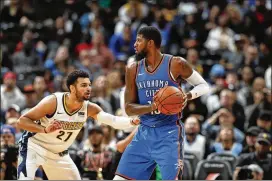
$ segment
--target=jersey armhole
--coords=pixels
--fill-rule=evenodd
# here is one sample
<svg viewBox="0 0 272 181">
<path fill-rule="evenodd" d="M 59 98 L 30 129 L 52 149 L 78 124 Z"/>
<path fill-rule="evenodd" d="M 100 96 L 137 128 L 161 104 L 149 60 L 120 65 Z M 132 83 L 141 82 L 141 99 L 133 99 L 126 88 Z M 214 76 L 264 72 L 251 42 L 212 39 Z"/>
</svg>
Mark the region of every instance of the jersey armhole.
<svg viewBox="0 0 272 181">
<path fill-rule="evenodd" d="M 47 114 L 46 117 L 48 118 L 52 118 L 55 114 L 57 109 L 58 103 L 57 96 L 55 94 L 51 94 L 55 96 L 56 100 L 56 104 L 55 111 L 50 115 Z"/>
<path fill-rule="evenodd" d="M 135 62 L 137 63 L 136 67 L 135 76 L 135 83 L 137 81 L 139 69 L 140 69 L 140 64 L 142 60 L 139 62 Z"/>
<path fill-rule="evenodd" d="M 168 75 L 170 79 L 171 80 L 176 84 L 178 85 L 178 83 L 176 79 L 174 77 L 171 71 L 171 63 L 174 56 L 172 56 L 169 58 L 168 65 Z"/>
</svg>

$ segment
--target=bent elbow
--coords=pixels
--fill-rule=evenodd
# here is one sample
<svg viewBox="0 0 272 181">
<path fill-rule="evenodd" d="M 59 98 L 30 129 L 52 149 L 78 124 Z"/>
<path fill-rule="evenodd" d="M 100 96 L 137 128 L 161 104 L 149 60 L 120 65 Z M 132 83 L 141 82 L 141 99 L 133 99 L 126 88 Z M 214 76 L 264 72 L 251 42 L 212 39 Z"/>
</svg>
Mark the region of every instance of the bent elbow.
<svg viewBox="0 0 272 181">
<path fill-rule="evenodd" d="M 21 130 L 22 122 L 21 118 L 22 118 L 21 116 L 17 121 L 16 123 L 18 128 L 20 128 Z"/>
<path fill-rule="evenodd" d="M 132 112 L 131 111 L 131 107 L 128 102 L 127 104 L 126 102 L 125 107 L 125 111 L 128 116 L 133 116 Z"/>
</svg>

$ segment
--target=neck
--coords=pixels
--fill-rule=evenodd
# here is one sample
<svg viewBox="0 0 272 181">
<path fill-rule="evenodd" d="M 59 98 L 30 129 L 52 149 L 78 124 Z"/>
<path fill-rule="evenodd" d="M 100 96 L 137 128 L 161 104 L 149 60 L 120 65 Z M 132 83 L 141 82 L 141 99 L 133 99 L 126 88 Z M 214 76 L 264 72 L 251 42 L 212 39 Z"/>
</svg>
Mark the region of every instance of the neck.
<svg viewBox="0 0 272 181">
<path fill-rule="evenodd" d="M 151 52 L 147 54 L 146 59 L 148 66 L 152 67 L 150 68 L 155 68 L 160 62 L 163 56 L 161 52 L 160 51 L 156 49 L 155 51 L 151 51 Z"/>
<path fill-rule="evenodd" d="M 5 90 L 6 92 L 10 92 L 14 90 L 14 88 L 8 87 L 6 86 Z"/>
<path fill-rule="evenodd" d="M 93 147 L 93 152 L 97 153 L 102 152 L 102 146 L 100 145 L 96 147 Z"/>
<path fill-rule="evenodd" d="M 65 102 L 67 107 L 70 111 L 71 112 L 75 111 L 76 110 L 77 110 L 82 107 L 83 101 L 78 101 L 75 95 L 74 95 L 70 93 L 69 92 L 68 96 L 65 96 L 65 100 L 66 98 Z"/>
<path fill-rule="evenodd" d="M 230 150 L 233 144 L 234 143 L 230 140 L 224 140 L 223 142 L 222 140 L 222 145 L 225 150 Z"/>
<path fill-rule="evenodd" d="M 196 135 L 186 135 L 187 141 L 191 143 L 192 142 L 196 139 Z"/>
</svg>

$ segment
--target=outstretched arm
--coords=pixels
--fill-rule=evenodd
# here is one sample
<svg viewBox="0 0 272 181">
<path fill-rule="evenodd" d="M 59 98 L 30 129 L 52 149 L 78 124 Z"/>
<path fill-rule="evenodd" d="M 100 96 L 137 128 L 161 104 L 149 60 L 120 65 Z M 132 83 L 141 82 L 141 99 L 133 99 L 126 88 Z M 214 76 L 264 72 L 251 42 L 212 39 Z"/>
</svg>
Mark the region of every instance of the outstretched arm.
<svg viewBox="0 0 272 181">
<path fill-rule="evenodd" d="M 89 103 L 88 108 L 88 116 L 93 118 L 93 119 L 98 121 L 99 123 L 103 123 L 111 126 L 116 129 L 125 129 L 133 127 L 139 124 L 140 122 L 141 121 L 137 118 L 132 118 L 119 116 L 115 116 L 105 112 L 96 104 L 92 103 Z"/>
<path fill-rule="evenodd" d="M 199 97 L 209 92 L 209 86 L 208 84 L 197 71 L 193 70 L 186 60 L 180 57 L 174 57 L 173 60 L 171 67 L 171 72 L 175 75 L 180 76 L 184 79 L 190 84 L 194 86 L 194 88 L 190 91 L 187 94 L 188 101 L 189 100 L 194 99 Z"/>
<path fill-rule="evenodd" d="M 39 120 L 43 117 L 47 115 L 51 115 L 54 114 L 57 105 L 56 98 L 54 95 L 49 95 L 51 96 L 46 97 L 34 107 L 28 111 L 28 112 L 23 115 L 17 120 L 17 124 L 19 128 L 32 132 L 37 133 L 47 133 L 52 132 L 56 130 L 61 128 L 61 124 L 57 121 L 54 121 L 51 123 L 46 127 L 44 127 L 34 122 Z"/>
<path fill-rule="evenodd" d="M 137 90 L 135 81 L 136 77 L 137 67 L 137 63 L 133 63 L 126 68 L 126 79 L 125 98 L 125 108 L 127 115 L 132 116 L 136 115 L 140 115 L 152 112 L 152 111 L 156 110 L 156 106 L 155 104 L 143 105 L 137 104 Z"/>
</svg>

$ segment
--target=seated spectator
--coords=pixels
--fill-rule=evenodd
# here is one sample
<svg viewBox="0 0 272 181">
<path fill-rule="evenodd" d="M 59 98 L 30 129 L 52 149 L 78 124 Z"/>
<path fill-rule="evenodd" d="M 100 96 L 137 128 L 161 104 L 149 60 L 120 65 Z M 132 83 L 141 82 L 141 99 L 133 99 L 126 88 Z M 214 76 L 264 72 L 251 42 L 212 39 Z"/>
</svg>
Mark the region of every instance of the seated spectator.
<svg viewBox="0 0 272 181">
<path fill-rule="evenodd" d="M 9 106 L 13 104 L 17 104 L 20 108 L 23 108 L 25 105 L 25 98 L 21 91 L 20 90 L 16 85 L 16 74 L 12 72 L 6 72 L 8 73 L 4 74 L 3 81 L 4 79 L 4 84 L 1 85 L 1 109 L 5 111 L 7 110 Z"/>
<path fill-rule="evenodd" d="M 254 126 L 250 127 L 246 132 L 246 135 L 245 142 L 242 153 L 248 153 L 255 152 L 255 147 L 257 136 L 258 136 L 260 132 L 261 134 L 261 129 L 258 127 Z"/>
<path fill-rule="evenodd" d="M 222 153 L 230 153 L 235 156 L 237 156 L 241 153 L 243 148 L 242 144 L 239 143 L 235 141 L 233 128 L 229 128 L 225 127 L 221 129 L 215 143 L 213 144 L 211 148 L 211 152 Z"/>
<path fill-rule="evenodd" d="M 97 78 L 93 83 L 92 94 L 93 94 L 91 100 L 101 106 L 103 110 L 104 110 L 109 113 L 112 113 L 112 108 L 109 102 L 108 91 L 108 82 L 106 76 L 102 75 L 98 77 Z"/>
<path fill-rule="evenodd" d="M 46 85 L 44 77 L 40 76 L 36 76 L 33 83 L 33 87 L 36 94 L 36 98 L 37 102 L 38 102 L 50 94 L 47 90 L 47 85 Z"/>
<path fill-rule="evenodd" d="M 126 59 L 133 54 L 134 54 L 134 40 L 135 38 L 132 32 L 131 27 L 130 25 L 126 25 L 122 33 L 112 35 L 111 39 L 110 37 L 109 47 L 113 53 L 116 59 L 122 59 L 120 60 Z"/>
<path fill-rule="evenodd" d="M 53 76 L 64 76 L 68 70 L 69 58 L 69 53 L 68 48 L 64 46 L 60 46 L 57 50 L 56 54 L 54 59 L 47 59 L 44 64 L 44 67 L 49 70 L 50 70 Z"/>
<path fill-rule="evenodd" d="M 115 136 L 115 130 L 111 127 L 107 125 L 103 124 L 101 126 L 103 133 L 104 137 L 103 142 L 103 146 L 107 148 L 108 149 L 116 151 L 116 144 L 117 140 Z"/>
<path fill-rule="evenodd" d="M 265 81 L 262 77 L 258 77 L 254 79 L 252 86 L 252 88 L 248 87 L 244 87 L 237 92 L 237 98 L 240 103 L 244 106 L 248 106 L 254 103 L 254 101 L 253 96 L 256 91 L 263 91 L 263 90 L 265 87 Z"/>
<path fill-rule="evenodd" d="M 23 92 L 26 98 L 26 104 L 23 110 L 22 109 L 22 114 L 26 113 L 24 112 L 30 109 L 36 105 L 37 104 L 37 100 L 35 91 L 32 84 L 28 84 L 30 85 L 25 85 L 22 92 Z"/>
<path fill-rule="evenodd" d="M 202 128 L 203 132 L 209 137 L 213 139 L 214 139 L 217 134 L 221 129 L 226 127 L 229 128 L 233 128 L 234 133 L 234 137 L 235 139 L 238 143 L 242 143 L 244 139 L 244 133 L 235 127 L 234 126 L 235 118 L 233 114 L 228 110 L 224 108 L 222 108 L 214 114 L 207 120 L 203 123 Z M 215 125 L 218 120 L 219 120 L 219 125 Z"/>
<path fill-rule="evenodd" d="M 202 75 L 203 73 L 203 66 L 200 64 L 199 59 L 199 54 L 197 50 L 192 48 L 191 50 L 190 48 L 187 52 L 187 56 L 186 59 L 196 71 Z"/>
<path fill-rule="evenodd" d="M 226 49 L 230 51 L 234 51 L 235 50 L 234 41 L 233 36 L 234 38 L 235 33 L 227 26 L 229 21 L 229 17 L 225 14 L 223 14 L 219 16 L 219 25 L 214 28 L 211 29 L 209 33 L 208 37 L 205 43 L 205 47 L 211 51 L 217 51 Z"/>
<path fill-rule="evenodd" d="M 1 156 L 0 160 L 1 164 L 0 170 L 1 168 L 0 179 L 3 180 L 16 180 L 17 176 L 17 171 L 16 166 L 17 168 L 17 162 L 18 148 L 15 144 L 15 130 L 12 126 L 8 125 L 5 125 L 1 126 Z"/>
<path fill-rule="evenodd" d="M 198 158 L 200 160 L 204 159 L 205 156 L 209 154 L 209 146 L 208 146 L 206 138 L 200 134 L 200 124 L 196 117 L 190 116 L 185 120 L 185 124 L 184 126 L 186 135 L 186 139 L 184 141 L 184 151 L 194 153 Z"/>
<path fill-rule="evenodd" d="M 103 179 L 109 180 L 113 179 L 114 175 L 114 171 L 112 168 L 114 161 L 114 151 L 107 148 L 103 147 L 103 143 L 102 145 L 104 135 L 103 134 L 102 128 L 99 126 L 95 126 L 89 130 L 89 138 L 90 147 L 89 149 L 84 151 L 80 151 L 78 154 L 80 161 L 81 164 L 79 170 L 81 170 L 82 176 L 83 179 L 98 180 L 105 180 Z"/>
<path fill-rule="evenodd" d="M 113 54 L 109 48 L 105 45 L 104 40 L 104 36 L 101 32 L 95 31 L 92 38 L 92 46 L 90 49 L 90 59 L 92 64 L 96 64 L 100 66 L 102 69 L 104 73 L 106 73 L 111 70 L 114 62 L 114 58 Z"/>
<path fill-rule="evenodd" d="M 257 126 L 263 130 L 265 132 L 270 133 L 268 134 L 272 135 L 272 115 L 271 110 L 262 110 L 257 120 Z"/>
<path fill-rule="evenodd" d="M 255 164 L 259 165 L 263 170 L 264 171 L 263 180 L 272 180 L 272 176 L 271 172 L 272 168 L 272 155 L 269 150 L 271 146 L 271 137 L 269 134 L 265 133 L 260 133 L 257 138 L 257 141 L 255 145 L 255 152 L 242 154 L 239 158 L 237 164 L 236 169 L 234 173 L 234 180 L 236 180 L 237 176 L 238 173 L 241 168 L 242 167 L 246 165 Z"/>
<path fill-rule="evenodd" d="M 213 113 L 220 109 L 221 108 L 225 108 L 232 112 L 232 113 L 235 118 L 235 124 L 234 122 L 235 127 L 236 127 L 242 131 L 244 130 L 244 126 L 245 118 L 244 108 L 236 101 L 236 94 L 235 90 L 233 90 L 225 89 L 220 92 L 220 97 L 218 102 L 217 103 L 214 99 L 213 102 L 209 102 L 214 104 L 213 109 L 211 113 Z"/>
</svg>

